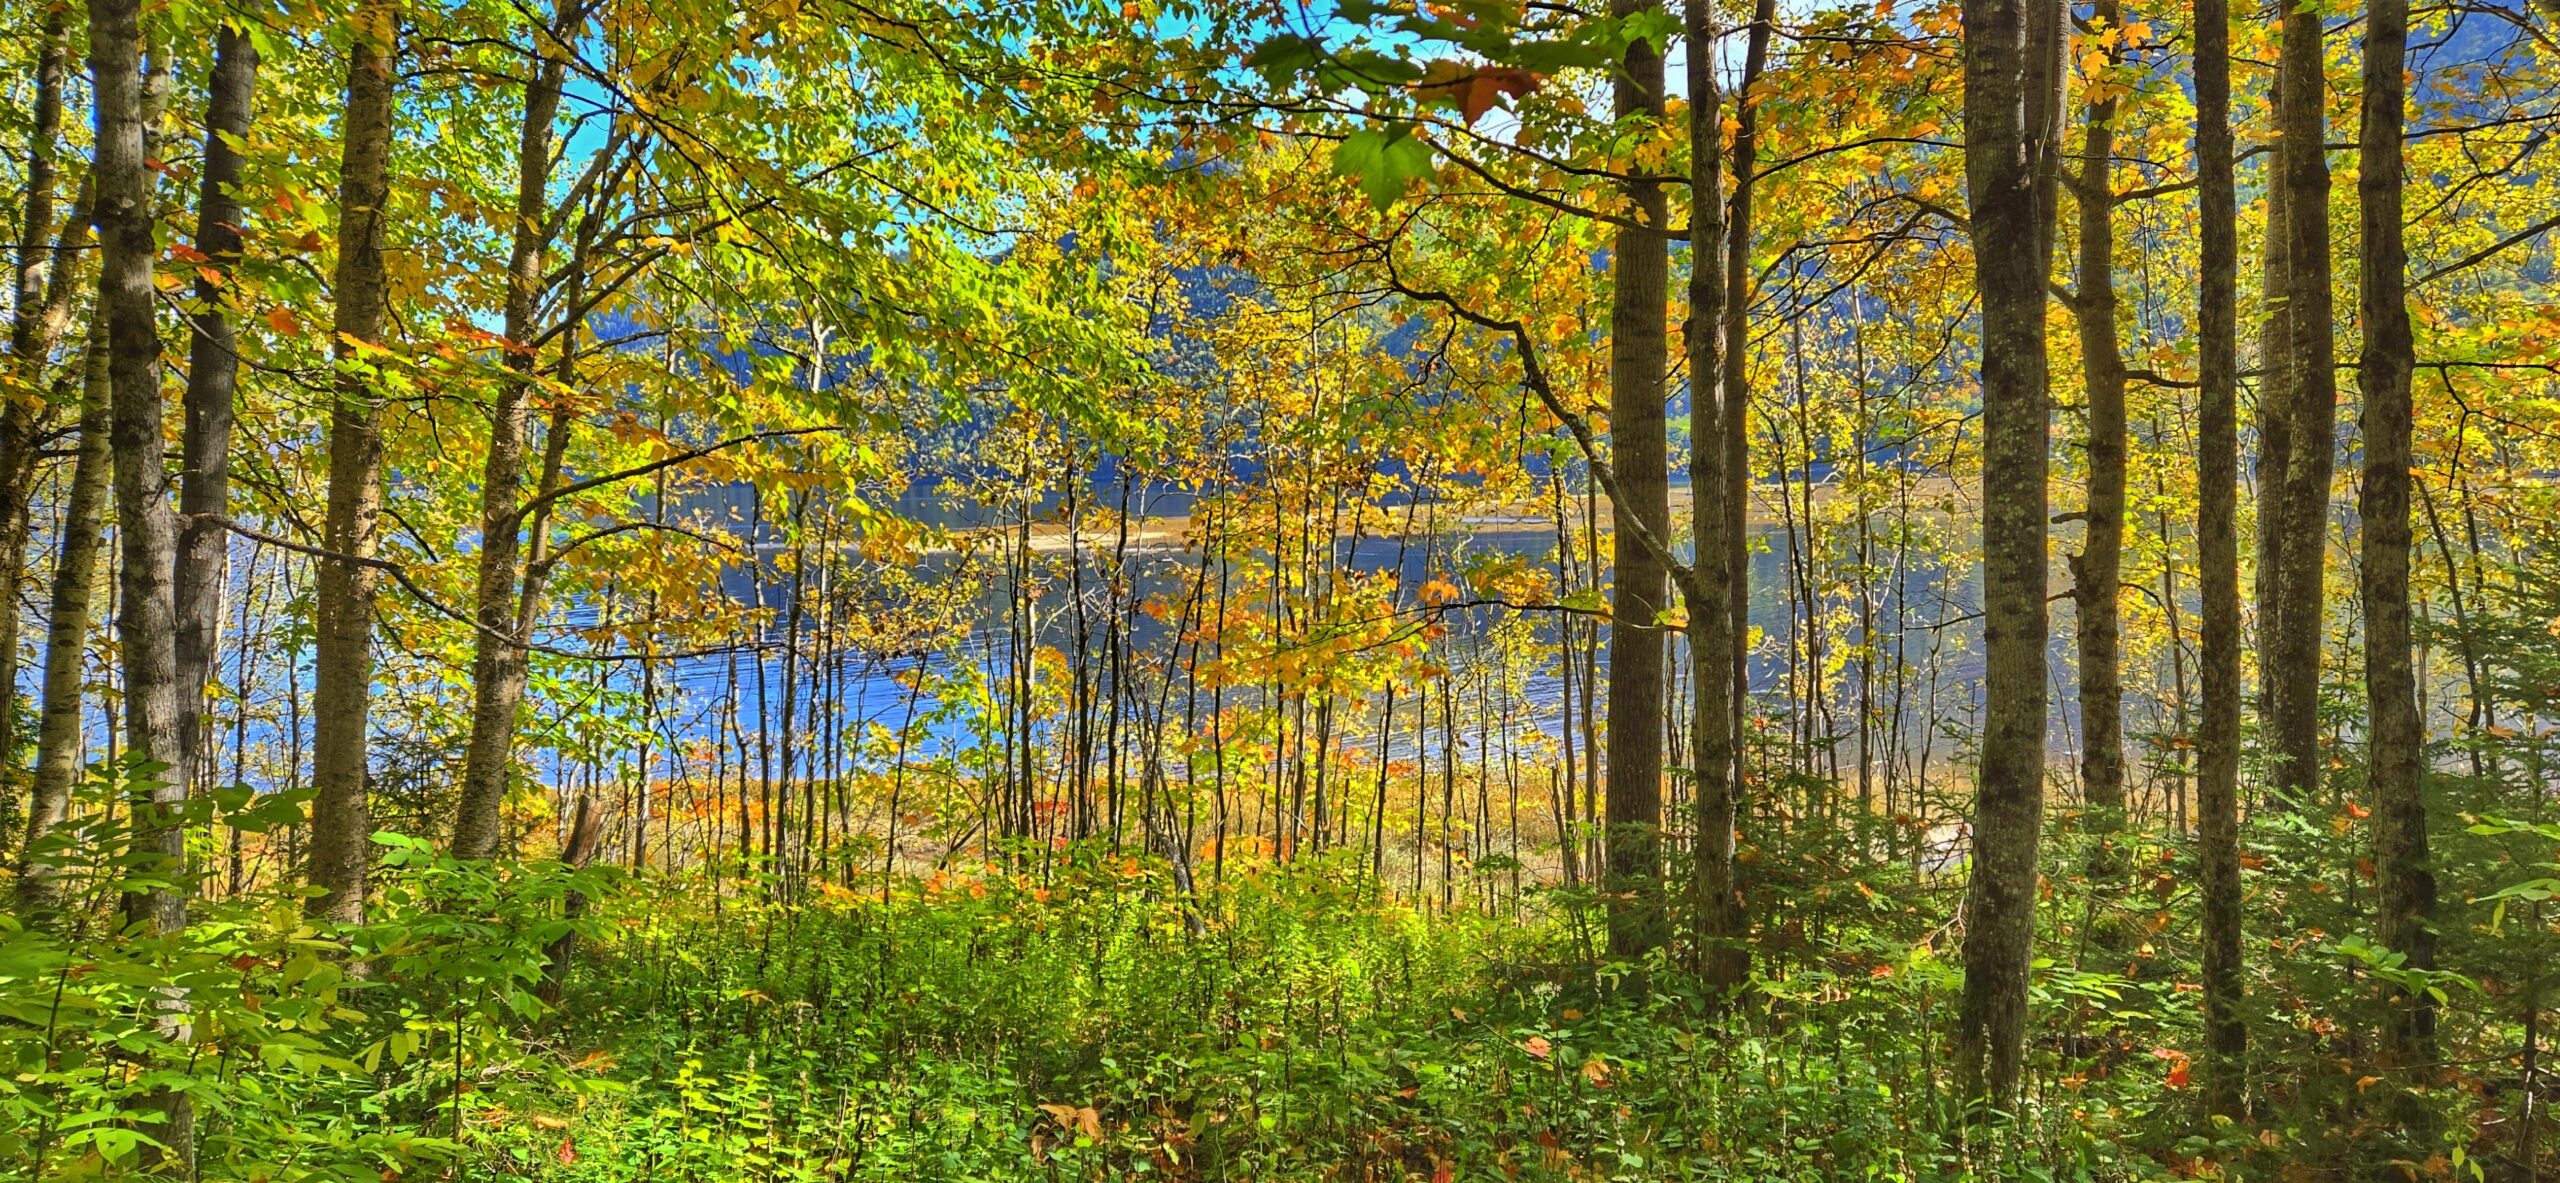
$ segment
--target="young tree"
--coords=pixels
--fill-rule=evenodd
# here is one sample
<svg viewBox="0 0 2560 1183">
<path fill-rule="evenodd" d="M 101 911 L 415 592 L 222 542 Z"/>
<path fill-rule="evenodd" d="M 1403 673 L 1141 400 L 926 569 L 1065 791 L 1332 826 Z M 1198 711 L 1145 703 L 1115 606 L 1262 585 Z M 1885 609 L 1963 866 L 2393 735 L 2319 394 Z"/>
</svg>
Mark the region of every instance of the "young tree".
<svg viewBox="0 0 2560 1183">
<path fill-rule="evenodd" d="M 187 316 L 191 348 L 182 403 L 185 421 L 180 496 L 181 521 L 174 586 L 177 621 L 174 654 L 181 719 L 177 744 L 191 769 L 208 746 L 211 721 L 205 690 L 220 640 L 221 605 L 228 576 L 230 454 L 239 359 L 231 276 L 241 254 L 245 214 L 239 188 L 244 163 L 241 150 L 250 131 L 258 54 L 246 28 L 228 19 L 216 31 L 207 102 L 195 249 L 201 256 L 194 306 Z"/>
<path fill-rule="evenodd" d="M 2262 623 L 2267 730 L 2272 738 L 2274 787 L 2283 798 L 2302 804 L 2316 788 L 2320 766 L 2319 687 L 2329 495 L 2334 466 L 2336 389 L 2333 336 L 2322 18 L 2316 6 L 2292 5 L 2284 10 L 2276 101 L 2278 141 L 2273 199 L 2282 203 L 2281 275 L 2271 262 L 2281 339 L 2268 339 L 2261 352 L 2280 359 L 2280 378 L 2264 396 L 2277 400 L 2272 414 L 2282 435 L 2278 471 L 2262 471 L 2261 562 L 2272 562 L 2271 576 L 2262 572 Z"/>
<path fill-rule="evenodd" d="M 39 17 L 18 240 L 12 265 L 13 315 L 10 332 L 11 363 L 4 405 L 0 405 L 0 591 L 8 592 L 8 603 L 0 608 L 0 758 L 16 750 L 14 694 L 20 624 L 15 598 L 26 564 L 30 512 L 44 402 L 42 389 L 47 363 L 68 322 L 72 219 L 64 223 L 62 244 L 51 243 L 56 216 L 64 80 L 69 56 L 69 2 L 49 0 Z"/>
<path fill-rule="evenodd" d="M 517 186 L 502 327 L 507 349 L 481 482 L 482 525 L 477 578 L 471 727 L 451 847 L 459 858 L 485 858 L 497 852 L 502 807 L 514 774 L 514 746 L 527 675 L 519 608 L 520 538 L 525 514 L 520 502 L 525 473 L 531 395 L 535 388 L 537 308 L 548 282 L 549 246 L 561 227 L 550 196 L 554 132 L 567 68 L 559 49 L 569 44 L 584 20 L 584 4 L 569 0 L 558 13 L 557 25 L 532 31 L 534 68 L 526 85 L 517 156 Z"/>
<path fill-rule="evenodd" d="M 1726 217 L 1723 193 L 1723 135 L 1712 0 L 1687 0 L 1684 12 L 1691 176 L 1689 315 L 1685 333 L 1689 379 L 1690 458 L 1696 598 L 1689 606 L 1692 706 L 1690 757 L 1695 785 L 1695 829 L 1692 852 L 1699 959 L 1709 984 L 1729 988 L 1747 975 L 1748 951 L 1739 944 L 1742 916 L 1733 881 L 1736 765 L 1734 682 L 1729 674 L 1743 622 L 1733 616 L 1728 586 L 1737 573 L 1724 505 L 1735 490 L 1726 473 L 1723 418 L 1747 413 L 1725 379 Z"/>
<path fill-rule="evenodd" d="M 369 0 L 353 17 L 342 120 L 342 146 L 332 354 L 338 370 L 330 414 L 328 491 L 322 557 L 315 586 L 315 671 L 314 800 L 308 877 L 321 891 L 309 903 L 313 916 L 349 924 L 362 919 L 370 873 L 367 749 L 373 669 L 372 639 L 378 523 L 382 508 L 381 373 L 387 298 L 383 234 L 401 19 L 397 0 Z"/>
<path fill-rule="evenodd" d="M 2374 0 L 2367 6 L 2359 151 L 2361 357 L 2358 369 L 2364 454 L 2358 513 L 2361 524 L 2360 588 L 2364 620 L 2369 782 L 2373 798 L 2377 941 L 2385 948 L 2406 954 L 2411 968 L 2433 969 L 2436 943 L 2432 928 L 2436 897 L 2421 779 L 2424 736 L 2416 696 L 2410 595 L 2413 339 L 2408 304 L 2403 212 L 2405 83 L 2409 14 L 2406 0 Z M 2395 1012 L 2384 1028 L 2384 1067 L 2405 1072 L 2432 1061 L 2436 1007 L 2426 991 L 2394 991 Z"/>
<path fill-rule="evenodd" d="M 83 726 L 86 649 L 94 620 L 93 604 L 105 509 L 112 495 L 111 401 L 105 337 L 93 327 L 86 358 L 76 460 L 60 530 L 41 687 L 36 770 L 17 867 L 16 908 L 21 917 L 38 920 L 57 907 L 57 870 L 45 856 L 45 840 L 67 819 L 74 791 L 84 772 L 86 749 Z"/>
<path fill-rule="evenodd" d="M 2231 107 L 2228 0 L 2196 0 L 2194 70 L 2200 237 L 2198 464 L 2199 470 L 2198 541 L 2202 628 L 2201 645 L 2202 711 L 2197 739 L 2196 816 L 2199 846 L 2204 1026 L 2203 1088 L 2207 1113 L 2234 1118 L 2242 1112 L 2247 1031 L 2242 1016 L 2242 933 L 2238 831 L 2238 786 L 2242 712 L 2240 604 L 2237 515 L 2238 471 L 2236 300 L 2238 257 Z"/>
<path fill-rule="evenodd" d="M 2118 342 L 2119 307 L 2114 268 L 2116 197 L 2113 190 L 2119 88 L 2101 77 L 2085 110 L 2079 174 L 2069 184 L 2078 207 L 2078 278 L 2073 301 L 2086 403 L 2086 499 L 2080 516 L 2084 527 L 2083 547 L 2069 562 L 2073 576 L 2082 740 L 2081 785 L 2092 845 L 2088 865 L 2094 888 L 2100 891 L 2123 876 L 2125 862 L 2114 848 L 2126 809 L 2120 611 L 2126 504 L 2126 370 Z M 2121 16 L 2115 0 L 2097 0 L 2092 9 L 2093 28 L 2120 33 Z M 2101 53 L 2109 68 L 2121 62 L 2125 39 L 2112 35 Z M 2097 936 L 2106 944 L 2116 927 L 2102 920 Z"/>
<path fill-rule="evenodd" d="M 1661 898 L 1661 817 L 1665 738 L 1657 715 L 1665 696 L 1666 634 L 1658 618 L 1671 604 L 1666 563 L 1621 526 L 1614 538 L 1615 589 L 1609 646 L 1607 755 L 1608 891 L 1618 899 L 1610 912 L 1610 946 L 1623 956 L 1661 945 L 1665 915 Z M 1666 361 L 1668 260 L 1667 208 L 1662 181 L 1639 165 L 1623 186 L 1634 219 L 1616 228 L 1608 272 L 1612 293 L 1610 400 L 1612 463 L 1618 473 L 1616 515 L 1642 525 L 1654 539 L 1668 538 Z M 1622 72 L 1613 79 L 1613 108 L 1622 125 L 1660 120 L 1666 114 L 1662 47 L 1636 38 L 1625 49 Z M 1661 0 L 1615 0 L 1614 13 L 1621 16 L 1659 8 Z"/>
</svg>

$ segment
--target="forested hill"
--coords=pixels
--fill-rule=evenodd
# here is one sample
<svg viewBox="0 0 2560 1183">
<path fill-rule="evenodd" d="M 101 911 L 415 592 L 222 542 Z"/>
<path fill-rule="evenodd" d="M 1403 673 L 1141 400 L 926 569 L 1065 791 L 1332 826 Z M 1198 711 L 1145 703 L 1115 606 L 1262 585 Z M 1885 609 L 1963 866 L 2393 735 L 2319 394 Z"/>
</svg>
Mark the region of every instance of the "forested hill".
<svg viewBox="0 0 2560 1183">
<path fill-rule="evenodd" d="M 2541 1180 L 2558 1172 L 2549 1059 L 2560 748 L 2560 302 L 2553 299 L 2560 12 L 2550 0 L 2323 0 L 2235 10 L 2226 0 L 514 0 L 8 0 L 0 14 L 0 225 L 8 271 L 0 399 L 0 1178 L 320 1181 L 1325 1180 Z"/>
</svg>

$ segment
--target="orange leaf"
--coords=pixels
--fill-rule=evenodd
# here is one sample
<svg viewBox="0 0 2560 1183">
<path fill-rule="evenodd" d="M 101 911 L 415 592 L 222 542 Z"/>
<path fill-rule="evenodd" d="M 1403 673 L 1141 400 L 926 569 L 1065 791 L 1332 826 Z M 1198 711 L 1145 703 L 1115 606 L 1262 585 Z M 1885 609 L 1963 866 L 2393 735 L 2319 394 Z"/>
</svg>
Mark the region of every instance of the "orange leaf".
<svg viewBox="0 0 2560 1183">
<path fill-rule="evenodd" d="M 1548 1058 L 1551 1054 L 1552 1046 L 1549 1040 L 1542 1036 L 1533 1035 L 1522 1044 L 1523 1050 L 1533 1057 L 1543 1060 Z"/>
<path fill-rule="evenodd" d="M 303 335 L 303 327 L 291 309 L 283 306 L 275 306 L 268 309 L 266 316 L 269 326 L 280 335 L 298 337 Z"/>
</svg>

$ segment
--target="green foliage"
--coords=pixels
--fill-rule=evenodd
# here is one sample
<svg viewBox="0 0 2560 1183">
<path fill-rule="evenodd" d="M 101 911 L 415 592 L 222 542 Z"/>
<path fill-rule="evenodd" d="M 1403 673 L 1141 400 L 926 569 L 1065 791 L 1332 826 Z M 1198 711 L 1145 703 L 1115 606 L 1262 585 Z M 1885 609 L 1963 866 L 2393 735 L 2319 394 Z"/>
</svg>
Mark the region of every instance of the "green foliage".
<svg viewBox="0 0 2560 1183">
<path fill-rule="evenodd" d="M 252 1180 L 372 1180 L 441 1167 L 469 1156 L 455 1121 L 492 1098 L 555 1098 L 593 1087 L 525 1036 L 544 1012 L 536 994 L 549 942 L 578 925 L 560 915 L 566 893 L 605 891 L 611 876 L 549 864 L 466 865 L 435 857 L 411 839 L 384 833 L 385 892 L 371 924 L 335 931 L 303 919 L 301 893 L 279 889 L 197 904 L 187 929 L 161 938 L 115 928 L 112 911 L 67 907 L 49 928 L 0 918 L 0 1159 L 26 1164 L 30 1178 L 111 1178 L 136 1168 L 146 1150 L 162 1145 L 166 1097 L 177 1096 L 193 1109 L 201 1178 Z M 71 900 L 102 899 L 154 880 L 129 873 L 123 857 L 81 859 L 81 853 L 117 850 L 116 822 L 96 819 L 67 831 L 53 849 Z M 207 821 L 262 829 L 300 818 L 298 800 L 223 792 L 206 799 Z"/>
</svg>

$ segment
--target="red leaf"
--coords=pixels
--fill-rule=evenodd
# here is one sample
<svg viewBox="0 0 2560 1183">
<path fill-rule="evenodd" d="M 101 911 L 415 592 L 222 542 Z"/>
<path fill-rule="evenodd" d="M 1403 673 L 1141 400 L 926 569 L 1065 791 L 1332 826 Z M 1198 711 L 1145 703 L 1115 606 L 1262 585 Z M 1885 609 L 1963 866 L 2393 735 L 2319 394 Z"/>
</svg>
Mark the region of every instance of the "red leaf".
<svg viewBox="0 0 2560 1183">
<path fill-rule="evenodd" d="M 578 1160 L 578 1155 L 574 1146 L 573 1136 L 564 1135 L 556 1151 L 556 1159 L 564 1165 L 573 1164 Z"/>
</svg>

